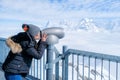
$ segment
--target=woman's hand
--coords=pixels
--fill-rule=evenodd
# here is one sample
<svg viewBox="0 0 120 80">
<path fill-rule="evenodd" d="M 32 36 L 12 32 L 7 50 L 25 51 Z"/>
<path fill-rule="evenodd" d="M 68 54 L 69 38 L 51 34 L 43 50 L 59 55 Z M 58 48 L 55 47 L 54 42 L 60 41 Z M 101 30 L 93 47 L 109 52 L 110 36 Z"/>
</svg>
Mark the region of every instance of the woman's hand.
<svg viewBox="0 0 120 80">
<path fill-rule="evenodd" d="M 42 35 L 41 41 L 46 41 L 47 37 L 47 35 L 48 34 L 44 33 Z"/>
</svg>

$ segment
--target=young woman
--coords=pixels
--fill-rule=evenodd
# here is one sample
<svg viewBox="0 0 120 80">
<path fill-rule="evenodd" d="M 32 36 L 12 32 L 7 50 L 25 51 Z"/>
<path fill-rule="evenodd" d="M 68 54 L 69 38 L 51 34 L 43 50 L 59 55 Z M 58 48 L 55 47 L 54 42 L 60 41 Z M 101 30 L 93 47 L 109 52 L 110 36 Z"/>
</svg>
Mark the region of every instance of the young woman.
<svg viewBox="0 0 120 80">
<path fill-rule="evenodd" d="M 22 27 L 26 26 L 25 32 L 21 32 L 16 35 L 15 35 L 11 37 L 6 40 L 6 43 L 10 49 L 9 53 L 2 67 L 4 71 L 6 80 L 22 80 L 22 77 L 25 77 L 29 72 L 29 71 L 32 61 L 33 58 L 37 59 L 41 59 L 42 56 L 47 45 L 46 43 L 47 35 L 48 34 L 43 34 L 41 35 L 40 32 L 40 28 L 34 25 L 30 24 L 24 24 Z M 36 40 L 40 40 L 39 41 L 37 44 Z M 41 36 L 40 38 L 40 34 Z"/>
</svg>

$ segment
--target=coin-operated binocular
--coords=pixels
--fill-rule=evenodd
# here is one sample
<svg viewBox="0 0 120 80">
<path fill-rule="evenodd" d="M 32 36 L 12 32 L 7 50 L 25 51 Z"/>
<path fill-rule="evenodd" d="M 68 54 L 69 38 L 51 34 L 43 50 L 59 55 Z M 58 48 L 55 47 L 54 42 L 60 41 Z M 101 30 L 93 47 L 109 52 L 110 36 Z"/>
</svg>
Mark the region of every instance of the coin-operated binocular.
<svg viewBox="0 0 120 80">
<path fill-rule="evenodd" d="M 50 27 L 52 28 L 47 28 L 42 30 L 42 33 L 46 33 L 48 36 L 46 42 L 49 44 L 55 44 L 59 42 L 59 39 L 62 39 L 64 36 L 64 29 L 59 27 Z"/>
</svg>

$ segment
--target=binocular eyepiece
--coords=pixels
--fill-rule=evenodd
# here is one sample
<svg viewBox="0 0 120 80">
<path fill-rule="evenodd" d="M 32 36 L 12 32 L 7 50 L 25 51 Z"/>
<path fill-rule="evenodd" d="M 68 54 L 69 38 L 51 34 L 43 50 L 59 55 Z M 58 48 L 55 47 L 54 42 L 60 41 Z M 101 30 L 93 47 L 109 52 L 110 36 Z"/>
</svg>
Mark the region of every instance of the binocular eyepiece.
<svg viewBox="0 0 120 80">
<path fill-rule="evenodd" d="M 64 29 L 59 27 L 52 27 L 48 28 L 44 29 L 43 28 L 42 33 L 46 33 L 48 35 L 47 40 L 46 40 L 48 44 L 55 44 L 59 42 L 60 41 L 58 40 L 63 38 L 65 34 L 64 33 Z"/>
</svg>

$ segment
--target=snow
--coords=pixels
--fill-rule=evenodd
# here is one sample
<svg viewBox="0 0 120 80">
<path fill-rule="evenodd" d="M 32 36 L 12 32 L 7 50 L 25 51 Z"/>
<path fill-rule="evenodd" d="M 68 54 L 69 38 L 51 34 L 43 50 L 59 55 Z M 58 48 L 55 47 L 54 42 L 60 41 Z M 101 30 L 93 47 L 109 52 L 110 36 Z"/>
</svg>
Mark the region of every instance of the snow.
<svg viewBox="0 0 120 80">
<path fill-rule="evenodd" d="M 82 80 L 83 78 L 83 76 L 85 80 L 101 80 L 102 77 L 102 80 L 109 80 L 109 75 L 108 70 L 107 72 L 105 68 L 102 69 L 103 71 L 102 75 L 101 72 L 101 67 L 97 66 L 97 67 L 95 71 L 94 67 L 90 66 L 91 67 L 85 66 L 84 65 L 84 77 L 83 75 L 83 65 L 84 64 L 74 65 L 71 63 L 69 63 L 68 73 L 69 77 L 69 80 L 74 80 L 72 79 L 77 80 Z M 115 79 L 110 73 L 110 78 L 111 80 L 115 80 Z M 60 73 L 62 73 L 62 65 L 60 65 Z M 90 70 L 90 76 L 89 73 L 89 68 Z M 63 75 L 60 75 L 60 79 L 62 76 Z M 95 78 L 96 76 L 96 79 Z"/>
</svg>

